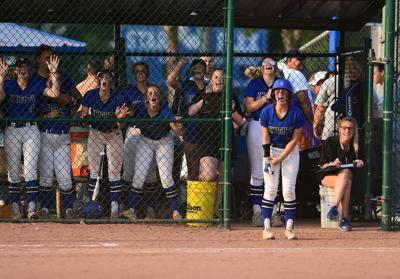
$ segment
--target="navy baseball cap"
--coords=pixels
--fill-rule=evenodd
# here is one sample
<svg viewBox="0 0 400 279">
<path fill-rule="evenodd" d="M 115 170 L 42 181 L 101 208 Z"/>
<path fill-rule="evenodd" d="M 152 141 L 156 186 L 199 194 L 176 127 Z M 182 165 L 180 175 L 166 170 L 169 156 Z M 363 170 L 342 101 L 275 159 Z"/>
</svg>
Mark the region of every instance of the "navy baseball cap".
<svg viewBox="0 0 400 279">
<path fill-rule="evenodd" d="M 298 59 L 299 60 L 305 60 L 306 58 L 307 57 L 299 56 L 295 56 L 295 54 L 302 54 L 306 53 L 299 48 L 293 48 L 289 50 L 288 54 L 293 54 L 289 57 L 294 57 Z"/>
<path fill-rule="evenodd" d="M 19 56 L 19 57 L 16 58 L 15 67 L 19 67 L 23 65 L 27 65 L 31 66 L 31 62 L 28 58 Z"/>
</svg>

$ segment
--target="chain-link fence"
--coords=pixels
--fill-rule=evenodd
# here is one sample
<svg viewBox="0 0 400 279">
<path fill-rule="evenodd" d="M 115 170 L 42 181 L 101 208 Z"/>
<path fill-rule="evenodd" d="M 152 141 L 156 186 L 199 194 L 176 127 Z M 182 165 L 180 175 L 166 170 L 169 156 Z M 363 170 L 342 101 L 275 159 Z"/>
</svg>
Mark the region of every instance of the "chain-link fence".
<svg viewBox="0 0 400 279">
<path fill-rule="evenodd" d="M 301 214 L 319 216 L 318 182 L 313 174 L 318 163 L 322 141 L 335 134 L 337 115 L 348 115 L 344 101 L 338 102 L 340 73 L 352 84 L 343 82 L 343 90 L 352 88 L 356 95 L 364 89 L 358 87 L 362 80 L 364 56 L 351 55 L 336 57 L 336 53 L 329 53 L 329 32 L 300 30 L 234 29 L 234 42 L 232 116 L 233 122 L 233 197 L 222 197 L 223 134 L 225 59 L 225 27 L 200 27 L 224 25 L 224 6 L 220 1 L 207 17 L 207 22 L 197 22 L 192 26 L 158 26 L 150 16 L 158 12 L 150 9 L 138 18 L 139 25 L 94 24 L 89 16 L 85 24 L 66 24 L 60 19 L 46 24 L 3 23 L 1 75 L 3 147 L 1 151 L 2 199 L 10 209 L 5 219 L 77 220 L 81 218 L 117 222 L 166 220 L 216 223 L 220 220 L 222 199 L 233 199 L 233 217 L 246 219 L 253 218 L 253 224 L 259 225 L 264 178 L 260 120 L 262 109 L 274 101 L 269 92 L 275 79 L 284 78 L 290 80 L 293 99 L 304 115 L 300 144 L 300 167 L 297 179 L 296 198 L 288 201 L 298 205 Z M 364 124 L 362 116 L 362 99 L 353 103 L 360 129 Z M 279 190 L 277 200 L 283 201 L 276 218 L 279 224 L 283 210 L 291 207 Z M 343 60 L 343 70 L 335 71 Z M 177 22 L 178 12 L 171 22 Z M 158 17 L 168 16 L 160 12 Z"/>
</svg>

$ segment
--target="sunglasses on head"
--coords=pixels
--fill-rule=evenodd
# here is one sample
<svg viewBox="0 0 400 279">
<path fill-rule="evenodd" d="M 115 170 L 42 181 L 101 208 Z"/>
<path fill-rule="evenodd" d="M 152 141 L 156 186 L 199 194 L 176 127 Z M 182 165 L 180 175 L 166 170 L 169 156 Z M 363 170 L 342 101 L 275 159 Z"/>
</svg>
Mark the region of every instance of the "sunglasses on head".
<svg viewBox="0 0 400 279">
<path fill-rule="evenodd" d="M 272 60 L 265 60 L 267 61 L 263 61 L 262 64 L 263 67 L 274 66 L 276 66 L 276 62 Z"/>
</svg>

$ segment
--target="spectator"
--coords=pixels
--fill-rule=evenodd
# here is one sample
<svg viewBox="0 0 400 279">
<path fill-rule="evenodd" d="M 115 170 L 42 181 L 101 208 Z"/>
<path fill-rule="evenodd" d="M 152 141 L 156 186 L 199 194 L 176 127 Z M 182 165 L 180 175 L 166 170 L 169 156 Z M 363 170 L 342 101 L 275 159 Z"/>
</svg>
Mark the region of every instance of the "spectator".
<svg viewBox="0 0 400 279">
<path fill-rule="evenodd" d="M 262 203 L 262 213 L 264 229 L 263 232 L 263 239 L 273 239 L 275 238 L 271 230 L 271 219 L 281 173 L 282 171 L 282 190 L 284 199 L 285 217 L 285 235 L 289 240 L 298 239 L 294 232 L 294 225 L 296 206 L 296 180 L 300 162 L 300 158 L 298 144 L 301 133 L 301 127 L 303 126 L 305 119 L 304 115 L 300 108 L 291 103 L 292 88 L 290 82 L 284 79 L 279 79 L 274 82 L 272 89 L 272 96 L 274 104 L 266 107 L 261 111 L 260 120 L 262 135 L 262 143 L 264 162 L 264 176 L 265 188 Z"/>
<path fill-rule="evenodd" d="M 77 89 L 82 96 L 83 97 L 87 91 L 95 89 L 98 87 L 99 81 L 97 74 L 101 71 L 102 67 L 101 61 L 93 60 L 88 63 L 87 68 L 87 72 L 86 70 L 87 75 L 86 79 L 85 79 L 77 85 Z"/>
<path fill-rule="evenodd" d="M 204 61 L 206 65 L 205 77 L 204 77 L 207 83 L 209 83 L 210 82 L 213 69 L 213 57 L 211 56 L 203 56 L 199 58 Z"/>
<path fill-rule="evenodd" d="M 17 219 L 21 218 L 20 201 L 21 165 L 21 155 L 23 156 L 24 164 L 24 170 L 23 170 L 26 187 L 28 206 L 28 219 L 34 219 L 38 217 L 36 210 L 38 196 L 39 184 L 37 178 L 37 167 L 40 149 L 40 133 L 36 123 L 28 120 L 27 122 L 21 120 L 16 122 L 8 122 L 5 131 L 4 145 L 7 162 L 9 189 L 11 196 L 12 207 Z M 8 68 L 4 59 L 0 58 L 0 103 L 5 100 L 5 113 L 6 117 L 24 119 L 31 119 L 36 117 L 36 113 L 39 96 L 44 95 L 53 98 L 57 98 L 60 94 L 60 86 L 56 74 L 59 61 L 57 56 L 51 56 L 47 63 L 48 69 L 51 74 L 51 82 L 47 84 L 43 79 L 36 79 L 31 75 L 32 71 L 31 62 L 26 58 L 19 57 L 16 61 L 16 79 L 4 81 Z"/>
<path fill-rule="evenodd" d="M 207 85 L 205 81 L 206 63 L 200 59 L 193 60 L 189 68 L 189 77 L 183 82 L 178 79 L 180 73 L 184 65 L 190 61 L 186 57 L 182 58 L 169 75 L 167 81 L 169 86 L 176 90 L 175 91 L 173 110 L 178 116 L 187 116 L 188 110 L 192 100 L 198 91 L 204 92 Z M 195 122 L 191 122 L 186 125 L 183 145 L 188 168 L 188 180 L 198 180 L 199 174 L 199 160 L 200 160 L 197 148 L 197 135 L 199 131 Z"/>
<path fill-rule="evenodd" d="M 384 84 L 384 65 L 378 63 L 374 65 L 373 74 L 373 134 L 372 138 L 373 154 L 372 166 L 373 172 L 372 172 L 374 180 L 374 194 L 378 195 L 382 194 L 380 188 L 382 176 L 382 155 L 383 119 L 383 106 Z"/>
<path fill-rule="evenodd" d="M 155 156 L 162 184 L 172 212 L 172 216 L 175 221 L 183 218 L 178 209 L 177 191 L 172 177 L 174 154 L 174 140 L 170 131 L 172 127 L 181 136 L 183 132 L 182 126 L 173 122 L 169 123 L 161 122 L 147 122 L 140 122 L 139 127 L 141 131 L 135 162 L 135 168 L 131 195 L 130 208 L 122 212 L 121 216 L 133 220 L 137 219 L 137 215 L 138 205 L 144 183 L 153 157 Z M 159 120 L 174 119 L 174 115 L 168 107 L 161 105 L 161 91 L 156 85 L 149 85 L 146 94 L 146 107 L 141 106 L 137 111 L 137 117 L 144 119 Z"/>
<path fill-rule="evenodd" d="M 136 82 L 134 86 L 129 86 L 122 92 L 129 108 L 132 113 L 135 114 L 141 106 L 145 106 L 145 98 L 146 91 L 149 85 L 148 79 L 150 74 L 148 65 L 143 62 L 137 62 L 132 65 L 132 71 L 135 82 Z M 124 146 L 123 169 L 122 178 L 124 185 L 131 185 L 134 175 L 135 164 L 138 145 L 140 137 L 140 130 L 138 125 L 128 123 L 130 124 L 126 132 Z M 154 156 L 145 180 L 146 183 L 155 184 L 157 183 L 157 165 Z M 146 213 L 146 218 L 151 219 L 155 219 L 154 206 L 150 203 Z M 151 203 L 155 199 L 151 199 Z"/>
<path fill-rule="evenodd" d="M 198 145 L 200 157 L 200 167 L 201 171 L 200 176 L 200 181 L 209 182 L 217 181 L 219 173 L 220 149 L 222 141 L 221 123 L 217 122 L 200 122 L 198 127 L 202 134 L 198 139 Z M 192 103 L 189 109 L 189 115 L 192 116 L 197 115 L 206 118 L 221 118 L 223 91 L 224 87 L 223 80 L 223 73 L 222 69 L 217 68 L 212 71 L 210 84 L 207 88 L 206 92 L 202 93 L 199 92 L 192 101 Z M 232 112 L 233 121 L 240 125 L 243 123 L 243 118 L 233 107 Z"/>
<path fill-rule="evenodd" d="M 321 86 L 320 92 L 317 95 L 315 102 L 315 112 L 313 124 L 314 135 L 318 138 L 321 138 L 323 141 L 330 137 L 334 135 L 335 123 L 335 114 L 331 107 L 335 101 L 337 77 L 336 76 L 332 76 L 325 80 Z"/>
<path fill-rule="evenodd" d="M 361 78 L 362 70 L 361 65 L 352 57 L 346 57 L 345 64 L 345 83 L 346 87 L 345 91 L 341 94 L 338 100 L 331 106 L 332 110 L 338 113 L 342 117 L 354 117 L 357 121 L 358 127 L 362 128 L 364 124 L 365 120 L 364 111 L 364 94 L 363 83 Z"/>
<path fill-rule="evenodd" d="M 348 216 L 351 190 L 354 173 L 354 168 L 339 168 L 343 164 L 350 164 L 354 163 L 355 167 L 360 168 L 364 165 L 363 161 L 358 158 L 359 147 L 358 142 L 358 132 L 357 121 L 353 118 L 349 117 L 345 117 L 338 122 L 339 131 L 339 135 L 328 138 L 323 144 L 322 148 L 322 152 L 320 160 L 320 165 L 322 169 L 327 169 L 327 172 L 321 172 L 320 179 L 320 184 L 326 187 L 334 188 L 335 192 L 334 202 L 326 217 L 331 220 L 337 220 L 339 216 L 338 206 L 340 205 L 340 215 L 342 218 L 338 228 L 343 231 L 351 231 L 352 228 L 348 218 Z"/>
<path fill-rule="evenodd" d="M 287 64 L 280 62 L 278 64 L 278 68 L 283 72 L 285 79 L 289 80 L 293 88 L 293 92 L 296 97 L 297 103 L 300 107 L 305 115 L 307 120 L 302 130 L 302 137 L 299 144 L 300 151 L 307 149 L 314 146 L 314 136 L 312 130 L 313 117 L 313 113 L 310 101 L 308 96 L 308 92 L 309 88 L 306 78 L 302 72 L 305 67 L 305 57 L 302 57 L 303 51 L 297 48 L 292 48 L 288 53 L 293 55 L 287 58 Z"/>
<path fill-rule="evenodd" d="M 273 57 L 267 56 L 262 59 L 260 73 L 261 75 L 250 81 L 246 88 L 245 95 L 245 103 L 244 105 L 246 113 L 251 113 L 251 119 L 248 125 L 247 140 L 247 147 L 249 158 L 251 171 L 250 184 L 250 194 L 253 207 L 253 213 L 252 222 L 253 226 L 262 226 L 261 206 L 263 191 L 264 193 L 264 183 L 262 165 L 263 158 L 262 155 L 262 147 L 261 128 L 259 120 L 260 114 L 263 108 L 272 102 L 271 93 L 272 85 L 277 78 L 276 73 L 277 65 L 276 61 Z M 276 211 L 276 207 L 275 205 L 274 214 Z"/>
<path fill-rule="evenodd" d="M 311 106 L 314 112 L 314 107 L 315 101 L 317 96 L 320 91 L 321 87 L 323 83 L 326 79 L 327 73 L 326 71 L 320 71 L 312 75 L 309 81 L 310 89 L 312 89 L 308 91 L 308 96 L 310 100 Z"/>
<path fill-rule="evenodd" d="M 41 117 L 47 118 L 52 120 L 42 122 L 38 125 L 41 133 L 41 144 L 39 165 L 40 187 L 40 202 L 41 208 L 40 212 L 41 218 L 47 218 L 49 213 L 54 175 L 56 176 L 60 189 L 63 207 L 66 218 L 73 218 L 73 204 L 75 200 L 75 190 L 73 187 L 71 176 L 71 154 L 69 129 L 69 123 L 64 121 L 56 121 L 57 118 L 69 118 L 71 110 L 72 96 L 76 90 L 75 84 L 65 72 L 59 71 L 56 73 L 60 86 L 60 95 L 56 98 L 41 97 L 39 110 Z M 52 78 L 47 64 L 51 56 L 54 55 L 52 48 L 46 45 L 40 46 L 35 54 L 35 58 L 37 67 L 36 71 L 33 75 L 35 79 L 40 79 L 44 82 L 52 82 Z"/>
<path fill-rule="evenodd" d="M 119 217 L 119 206 L 121 202 L 122 194 L 121 174 L 123 150 L 123 142 L 122 133 L 115 122 L 111 121 L 98 121 L 102 119 L 108 119 L 123 118 L 129 115 L 129 108 L 124 104 L 124 100 L 120 94 L 112 89 L 112 82 L 113 74 L 108 70 L 103 70 L 98 74 L 100 83 L 99 88 L 88 91 L 82 99 L 82 104 L 81 117 L 92 117 L 95 121 L 91 125 L 88 141 L 88 159 L 90 168 L 89 191 L 89 197 L 91 200 L 94 190 L 97 176 L 97 172 L 100 166 L 101 152 L 106 151 L 108 166 L 108 175 L 110 184 L 111 200 L 111 213 L 110 217 L 114 219 Z"/>
</svg>

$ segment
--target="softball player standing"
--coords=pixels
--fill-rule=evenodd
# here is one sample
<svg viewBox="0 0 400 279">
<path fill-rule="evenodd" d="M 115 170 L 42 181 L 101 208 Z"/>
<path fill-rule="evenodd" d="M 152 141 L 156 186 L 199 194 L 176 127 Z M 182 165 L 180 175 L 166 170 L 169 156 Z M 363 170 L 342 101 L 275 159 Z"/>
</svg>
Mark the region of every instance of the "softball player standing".
<svg viewBox="0 0 400 279">
<path fill-rule="evenodd" d="M 24 161 L 24 176 L 26 184 L 26 188 L 28 205 L 28 218 L 31 219 L 37 218 L 36 208 L 39 184 L 37 178 L 37 166 L 40 149 L 40 132 L 35 122 L 15 121 L 17 122 L 8 122 L 5 131 L 5 150 L 7 162 L 9 187 L 12 201 L 12 207 L 17 219 L 21 217 L 20 204 L 20 191 L 21 155 L 23 155 Z M 56 76 L 59 61 L 57 56 L 52 55 L 46 63 L 50 72 L 51 82 L 47 85 L 43 79 L 36 79 L 31 76 L 32 69 L 30 60 L 23 58 L 17 58 L 16 65 L 16 79 L 4 81 L 8 66 L 4 60 L 0 58 L 0 103 L 5 99 L 6 112 L 6 116 L 12 118 L 17 118 L 28 119 L 36 117 L 38 98 L 42 95 L 52 98 L 57 98 L 60 93 L 58 80 Z"/>
<path fill-rule="evenodd" d="M 119 212 L 119 204 L 121 203 L 122 189 L 121 178 L 120 174 L 122 166 L 123 146 L 123 142 L 122 133 L 114 121 L 93 121 L 90 126 L 88 141 L 88 159 L 90 170 L 89 189 L 89 197 L 92 197 L 95 186 L 97 175 L 97 171 L 100 167 L 101 153 L 106 147 L 106 151 L 108 162 L 108 172 L 110 185 L 111 199 L 111 218 L 118 218 Z M 81 117 L 85 117 L 89 116 L 97 120 L 102 119 L 112 119 L 125 117 L 129 109 L 124 104 L 124 100 L 121 95 L 112 89 L 112 80 L 113 74 L 108 70 L 103 70 L 98 74 L 100 85 L 98 89 L 88 91 L 83 98 L 81 104 L 82 104 Z"/>
<path fill-rule="evenodd" d="M 71 173 L 71 155 L 69 129 L 69 123 L 57 121 L 45 121 L 40 123 L 39 128 L 41 135 L 41 146 L 39 159 L 40 193 L 39 197 L 41 208 L 40 214 L 42 219 L 48 216 L 50 204 L 54 175 L 56 176 L 60 189 L 62 202 L 66 218 L 73 218 L 73 204 L 75 200 L 75 193 L 72 182 Z M 52 119 L 61 118 L 69 118 L 73 91 L 76 90 L 75 84 L 69 76 L 63 72 L 57 72 L 57 76 L 60 84 L 60 96 L 56 98 L 43 97 L 40 101 L 40 113 L 41 117 Z M 36 78 L 48 81 L 50 77 L 50 73 L 45 63 L 53 53 L 52 49 L 48 46 L 40 46 L 35 56 L 37 65 L 37 72 L 32 75 Z"/>
<path fill-rule="evenodd" d="M 130 86 L 120 93 L 125 97 L 127 105 L 133 113 L 137 111 L 139 106 L 145 106 L 145 94 L 149 85 L 148 81 L 149 73 L 148 65 L 143 62 L 140 62 L 133 64 L 132 69 L 133 75 L 136 82 L 136 86 Z M 137 152 L 140 130 L 136 125 L 130 125 L 127 130 L 125 138 L 124 146 L 123 169 L 122 180 L 130 184 L 134 176 L 135 156 Z M 157 183 L 156 165 L 155 158 L 149 167 L 151 168 L 146 178 L 146 182 L 151 183 Z"/>
<path fill-rule="evenodd" d="M 182 135 L 182 126 L 174 123 L 154 122 L 140 122 L 139 126 L 141 133 L 137 149 L 134 176 L 132 183 L 132 188 L 130 208 L 122 213 L 122 216 L 133 220 L 137 218 L 137 212 L 139 200 L 145 179 L 154 156 L 155 156 L 162 185 L 165 191 L 170 207 L 173 212 L 173 219 L 176 220 L 183 218 L 178 210 L 177 191 L 172 176 L 174 156 L 174 140 L 170 130 L 173 129 L 177 131 L 179 135 Z M 150 119 L 174 119 L 174 115 L 168 107 L 161 105 L 161 91 L 156 85 L 150 85 L 147 90 L 146 103 L 146 107 L 140 106 L 136 113 L 139 118 Z"/>
<path fill-rule="evenodd" d="M 285 235 L 290 240 L 297 238 L 293 230 L 296 206 L 296 199 L 295 188 L 297 175 L 299 167 L 299 151 L 298 144 L 301 133 L 301 128 L 306 118 L 300 108 L 293 104 L 290 104 L 292 89 L 290 82 L 284 79 L 277 79 L 272 88 L 272 97 L 274 100 L 274 104 L 263 109 L 260 116 L 261 127 L 264 158 L 264 176 L 265 188 L 262 203 L 262 215 L 264 222 L 263 239 L 273 239 L 275 238 L 270 228 L 272 213 L 277 192 L 279 181 L 280 172 L 282 171 L 282 190 L 284 199 L 284 203 L 286 230 Z"/>
<path fill-rule="evenodd" d="M 247 147 L 251 170 L 250 187 L 250 194 L 253 207 L 253 213 L 252 222 L 253 226 L 262 226 L 261 205 L 264 189 L 264 185 L 262 165 L 263 158 L 262 153 L 261 128 L 259 120 L 261 111 L 264 107 L 272 102 L 270 91 L 275 80 L 277 79 L 276 74 L 276 62 L 274 58 L 270 57 L 265 57 L 262 59 L 261 70 L 261 75 L 250 82 L 246 88 L 245 95 L 245 113 L 251 113 L 251 119 L 248 125 L 247 142 Z"/>
</svg>

